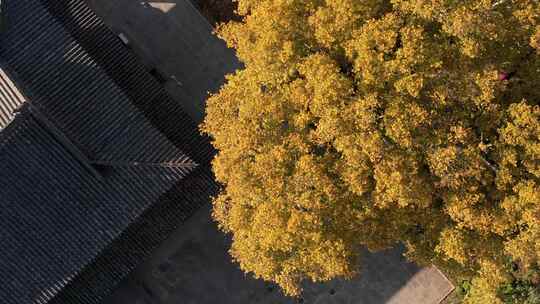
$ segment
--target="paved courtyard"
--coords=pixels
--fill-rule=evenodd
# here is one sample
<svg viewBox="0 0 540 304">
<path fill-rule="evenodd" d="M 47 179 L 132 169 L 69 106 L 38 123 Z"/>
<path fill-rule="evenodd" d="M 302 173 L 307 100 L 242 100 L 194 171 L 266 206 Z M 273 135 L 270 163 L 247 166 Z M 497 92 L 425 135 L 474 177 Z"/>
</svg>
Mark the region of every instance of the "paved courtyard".
<svg viewBox="0 0 540 304">
<path fill-rule="evenodd" d="M 135 271 L 104 304 L 121 304 L 125 303 L 142 304 L 289 304 L 297 303 L 330 304 L 438 304 L 452 289 L 452 285 L 434 268 L 420 268 L 408 262 L 402 257 L 400 248 L 372 254 L 366 252 L 362 264 L 362 274 L 353 281 L 334 281 L 324 284 L 307 284 L 302 300 L 285 297 L 275 286 L 245 275 L 230 260 L 227 249 L 231 241 L 217 230 L 216 224 L 210 220 L 210 204 L 203 208 L 184 225 L 153 255 L 151 259 Z"/>
<path fill-rule="evenodd" d="M 374 254 L 365 252 L 362 275 L 354 281 L 346 282 L 336 280 L 325 284 L 307 284 L 302 300 L 284 297 L 276 286 L 245 276 L 231 260 L 226 251 L 231 241 L 220 232 L 210 218 L 210 204 L 206 205 L 160 247 L 152 257 L 132 274 L 104 304 L 276 304 L 280 303 L 355 304 L 437 304 L 454 288 L 436 268 L 420 268 L 404 260 L 400 248 Z M 130 0 L 86 0 L 116 33 L 122 33 L 133 50 L 163 83 L 169 92 L 198 123 L 204 118 L 204 102 L 209 92 L 216 92 L 224 81 L 224 75 L 241 67 L 232 50 L 226 48 L 223 42 L 212 35 L 212 29 L 188 0 L 160 0 L 152 1 Z"/>
<path fill-rule="evenodd" d="M 204 102 L 209 92 L 216 92 L 225 80 L 223 76 L 238 69 L 240 65 L 231 49 L 226 48 L 225 43 L 212 34 L 213 29 L 210 25 L 193 6 L 189 0 L 156 0 L 152 1 L 134 0 L 86 0 L 96 13 L 101 16 L 113 31 L 124 36 L 133 50 L 150 69 L 155 68 L 159 76 L 163 78 L 164 85 L 170 94 L 183 104 L 186 111 L 197 122 L 201 122 L 204 116 Z"/>
</svg>

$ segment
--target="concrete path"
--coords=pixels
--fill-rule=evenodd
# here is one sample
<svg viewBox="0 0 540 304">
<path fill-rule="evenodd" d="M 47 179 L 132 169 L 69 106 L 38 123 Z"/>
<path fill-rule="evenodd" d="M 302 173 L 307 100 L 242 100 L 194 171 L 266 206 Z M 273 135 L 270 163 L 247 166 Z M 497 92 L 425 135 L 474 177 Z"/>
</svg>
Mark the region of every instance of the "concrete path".
<svg viewBox="0 0 540 304">
<path fill-rule="evenodd" d="M 138 0 L 86 0 L 89 4 L 111 29 L 118 34 L 122 33 L 128 40 L 133 50 L 150 69 L 155 68 L 164 79 L 164 85 L 171 95 L 183 105 L 187 113 L 197 122 L 201 122 L 204 116 L 204 103 L 209 92 L 216 92 L 224 81 L 224 75 L 233 72 L 241 66 L 235 56 L 233 50 L 226 48 L 225 43 L 212 34 L 213 30 L 208 22 L 202 17 L 189 0 L 150 0 L 146 1 Z"/>
<path fill-rule="evenodd" d="M 295 303 L 328 304 L 438 304 L 452 289 L 451 284 L 434 268 L 421 268 L 405 261 L 399 248 L 374 254 L 366 253 L 362 263 L 363 270 L 360 278 L 347 282 L 337 280 L 324 284 L 307 284 L 302 300 L 284 297 L 276 286 L 252 278 L 243 274 L 230 260 L 227 250 L 230 243 L 229 239 L 221 233 L 210 219 L 210 205 L 203 208 L 183 226 L 153 255 L 151 259 L 134 272 L 104 304 L 219 304 L 291 304 Z"/>
</svg>

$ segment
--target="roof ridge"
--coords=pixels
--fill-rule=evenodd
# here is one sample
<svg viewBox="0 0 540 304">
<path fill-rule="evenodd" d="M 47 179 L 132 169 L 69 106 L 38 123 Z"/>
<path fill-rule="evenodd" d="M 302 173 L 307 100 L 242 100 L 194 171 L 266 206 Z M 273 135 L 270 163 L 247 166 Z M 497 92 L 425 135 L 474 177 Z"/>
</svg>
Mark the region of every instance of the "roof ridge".
<svg viewBox="0 0 540 304">
<path fill-rule="evenodd" d="M 133 162 L 125 161 L 108 161 L 94 160 L 90 161 L 90 164 L 95 165 L 107 166 L 114 167 L 147 167 L 170 168 L 177 168 L 194 169 L 200 165 L 190 159 L 186 158 L 189 161 L 175 162 L 141 162 L 131 161 Z"/>
</svg>

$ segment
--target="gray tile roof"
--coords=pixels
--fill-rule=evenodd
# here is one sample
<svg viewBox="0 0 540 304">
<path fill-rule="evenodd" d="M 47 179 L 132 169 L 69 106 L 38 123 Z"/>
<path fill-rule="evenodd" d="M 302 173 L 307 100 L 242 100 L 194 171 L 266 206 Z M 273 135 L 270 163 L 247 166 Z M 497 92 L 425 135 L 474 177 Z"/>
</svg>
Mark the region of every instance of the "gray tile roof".
<svg viewBox="0 0 540 304">
<path fill-rule="evenodd" d="M 96 179 L 26 108 L 0 134 L 0 182 L 1 212 L 0 229 L 3 246 L 0 252 L 0 267 L 2 271 L 0 295 L 4 303 L 44 303 L 55 294 L 69 279 L 73 277 L 145 210 L 163 194 L 189 173 L 190 169 L 181 168 L 141 167 L 131 167 L 113 168 L 103 181 Z"/>
<path fill-rule="evenodd" d="M 189 117 L 183 110 L 179 102 L 171 98 L 159 82 L 148 72 L 149 68 L 142 64 L 134 53 L 130 52 L 115 34 L 111 32 L 101 19 L 96 16 L 86 3 L 86 0 L 39 0 L 48 11 L 79 44 L 93 60 L 124 93 L 129 97 L 132 102 L 158 130 L 192 159 L 199 164 L 208 163 L 215 153 L 208 138 L 201 135 Z"/>
<path fill-rule="evenodd" d="M 206 168 L 198 167 L 166 193 L 160 197 L 159 201 L 147 210 L 123 232 L 122 236 L 109 246 L 90 264 L 86 266 L 76 278 L 69 282 L 69 286 L 61 291 L 49 304 L 71 304 L 75 303 L 100 304 L 103 297 L 111 293 L 115 288 L 118 282 L 137 265 L 149 257 L 153 250 L 163 242 L 193 214 L 203 205 L 209 203 L 208 196 L 215 194 L 218 188 L 210 171 Z"/>
<path fill-rule="evenodd" d="M 90 159 L 101 160 L 136 162 L 172 162 L 183 159 L 184 155 L 163 135 L 149 124 L 142 113 L 132 104 L 128 97 L 110 78 L 105 72 L 80 45 L 47 10 L 39 1 L 34 0 L 7 1 L 7 10 L 10 16 L 7 30 L 0 37 L 0 56 L 16 72 L 18 76 L 30 90 L 22 88 L 36 106 L 75 142 Z"/>
<path fill-rule="evenodd" d="M 205 138 L 198 136 L 197 129 L 174 102 L 121 45 L 81 0 L 2 0 L 4 11 L 9 16 L 0 35 L 0 184 L 0 271 L 0 298 L 2 303 L 95 303 L 146 256 L 172 228 L 196 210 L 216 188 L 207 164 L 214 152 Z"/>
</svg>

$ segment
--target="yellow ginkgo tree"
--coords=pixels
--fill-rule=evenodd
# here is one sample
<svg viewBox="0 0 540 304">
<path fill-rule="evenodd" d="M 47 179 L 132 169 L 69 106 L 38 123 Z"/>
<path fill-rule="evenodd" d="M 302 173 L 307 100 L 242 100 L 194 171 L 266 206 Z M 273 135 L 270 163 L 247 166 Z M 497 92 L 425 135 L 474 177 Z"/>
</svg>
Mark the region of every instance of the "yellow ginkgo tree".
<svg viewBox="0 0 540 304">
<path fill-rule="evenodd" d="M 434 264 L 457 280 L 471 280 L 472 286 L 465 299 L 469 303 L 502 303 L 506 300 L 500 287 L 513 280 L 526 280 L 520 274 L 539 266 L 540 253 L 540 1 L 534 0 L 238 0 L 238 11 L 243 20 L 222 25 L 218 32 L 235 51 L 246 67 L 229 76 L 226 85 L 208 100 L 206 118 L 201 129 L 213 138 L 213 143 L 219 152 L 213 162 L 214 174 L 224 187 L 214 202 L 214 217 L 223 231 L 232 234 L 231 254 L 243 270 L 263 279 L 276 282 L 290 295 L 300 294 L 303 280 L 324 281 L 339 277 L 349 278 L 362 271 L 358 255 L 362 246 L 376 250 L 404 243 L 410 259 L 424 265 Z"/>
</svg>

